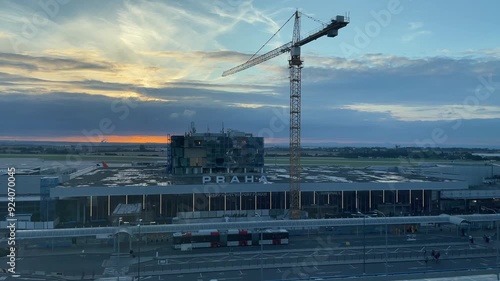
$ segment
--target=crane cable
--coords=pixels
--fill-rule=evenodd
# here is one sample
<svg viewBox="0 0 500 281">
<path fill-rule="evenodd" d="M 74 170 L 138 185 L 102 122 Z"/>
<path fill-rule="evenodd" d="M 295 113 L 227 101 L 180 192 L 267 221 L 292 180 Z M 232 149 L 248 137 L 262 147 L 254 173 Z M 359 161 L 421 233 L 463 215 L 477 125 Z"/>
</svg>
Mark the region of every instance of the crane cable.
<svg viewBox="0 0 500 281">
<path fill-rule="evenodd" d="M 300 13 L 300 14 L 305 16 L 311 19 L 312 20 L 317 22 L 324 26 L 328 25 L 327 23 L 323 22 L 320 20 L 313 18 L 313 17 L 303 13 Z"/>
<path fill-rule="evenodd" d="M 290 16 L 290 17 L 268 40 L 259 48 L 259 50 L 252 55 L 253 56 L 249 58 L 247 62 L 254 58 L 270 41 L 274 38 L 287 23 L 294 17 L 295 13 Z"/>
<path fill-rule="evenodd" d="M 295 13 L 289 17 L 289 18 L 271 37 L 247 60 L 247 62 L 254 58 L 270 41 L 274 38 L 289 21 L 294 17 Z M 312 20 L 317 22 L 324 26 L 329 25 L 326 23 L 321 21 L 301 12 L 299 13 L 311 19 Z"/>
</svg>

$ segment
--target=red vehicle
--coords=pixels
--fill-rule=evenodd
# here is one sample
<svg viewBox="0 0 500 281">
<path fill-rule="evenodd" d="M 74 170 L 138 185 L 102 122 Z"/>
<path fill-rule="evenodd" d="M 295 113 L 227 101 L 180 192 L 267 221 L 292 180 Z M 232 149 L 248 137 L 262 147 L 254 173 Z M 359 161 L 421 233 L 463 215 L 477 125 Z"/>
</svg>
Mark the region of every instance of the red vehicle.
<svg viewBox="0 0 500 281">
<path fill-rule="evenodd" d="M 182 245 L 189 245 L 190 248 L 203 248 L 218 247 L 222 246 L 220 234 L 219 230 L 201 230 L 201 231 L 190 233 L 192 232 L 184 233 L 174 233 L 173 236 L 174 249 L 183 249 Z"/>
<path fill-rule="evenodd" d="M 227 240 L 226 244 L 228 247 L 235 246 L 248 246 L 252 245 L 252 232 L 245 230 L 231 229 L 227 231 Z"/>
</svg>

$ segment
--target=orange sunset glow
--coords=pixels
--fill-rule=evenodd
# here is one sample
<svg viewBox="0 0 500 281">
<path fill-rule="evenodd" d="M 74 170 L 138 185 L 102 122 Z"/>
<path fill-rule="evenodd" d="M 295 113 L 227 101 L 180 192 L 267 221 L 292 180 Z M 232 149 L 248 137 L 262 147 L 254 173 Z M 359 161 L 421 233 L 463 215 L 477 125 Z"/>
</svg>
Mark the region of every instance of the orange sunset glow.
<svg viewBox="0 0 500 281">
<path fill-rule="evenodd" d="M 88 138 L 84 136 L 55 137 L 1 137 L 0 135 L 0 140 L 13 141 L 35 141 L 58 142 L 92 143 L 98 143 L 104 141 L 110 143 L 165 143 L 165 144 L 169 142 L 167 136 L 143 135 L 119 136 L 121 135 L 111 135 L 101 139 L 96 137 L 94 138 Z"/>
</svg>

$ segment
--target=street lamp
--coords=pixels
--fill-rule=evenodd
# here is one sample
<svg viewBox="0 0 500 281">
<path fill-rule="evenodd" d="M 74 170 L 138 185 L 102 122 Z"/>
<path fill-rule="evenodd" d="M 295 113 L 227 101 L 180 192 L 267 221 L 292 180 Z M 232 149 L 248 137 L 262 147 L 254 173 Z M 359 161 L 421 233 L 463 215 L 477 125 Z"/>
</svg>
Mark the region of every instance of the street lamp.
<svg viewBox="0 0 500 281">
<path fill-rule="evenodd" d="M 261 229 L 260 237 L 261 251 L 260 265 L 261 269 L 260 267 L 261 275 L 261 281 L 265 280 L 263 278 L 263 229 Z"/>
<path fill-rule="evenodd" d="M 394 190 L 393 191 L 394 198 L 393 207 L 393 216 L 396 216 L 396 206 L 397 194 L 396 192 L 398 191 Z"/>
<path fill-rule="evenodd" d="M 259 241 L 261 253 L 260 260 L 260 269 L 261 281 L 265 280 L 263 278 L 263 230 L 261 227 L 260 232 L 260 243 Z M 262 223 L 262 218 L 259 213 L 255 213 L 255 216 L 260 218 L 259 219 Z"/>
<path fill-rule="evenodd" d="M 117 242 L 118 258 L 120 254 L 120 232 L 118 229 L 118 233 L 116 235 Z M 119 217 L 118 221 L 118 225 L 120 228 L 122 221 L 123 223 L 123 221 L 122 217 Z"/>
<path fill-rule="evenodd" d="M 497 268 L 499 265 L 499 249 L 500 243 L 499 236 L 499 225 L 498 221 L 495 221 L 496 227 L 496 234 L 495 234 L 497 239 L 496 250 L 496 260 Z M 498 214 L 496 210 L 494 209 L 482 206 L 481 209 L 484 210 L 488 210 L 493 212 L 496 214 Z"/>
<path fill-rule="evenodd" d="M 315 195 L 316 198 L 317 196 L 317 202 L 315 202 L 317 207 L 317 218 L 319 219 L 321 218 L 320 213 L 320 196 L 319 192 L 314 191 Z"/>
<path fill-rule="evenodd" d="M 141 238 L 141 225 L 142 219 L 139 219 L 138 229 L 139 231 L 138 248 L 138 265 L 137 280 L 139 281 L 140 279 L 140 258 L 141 250 L 140 246 Z"/>
<path fill-rule="evenodd" d="M 366 274 L 366 235 L 365 237 L 366 233 L 365 229 L 366 221 L 366 217 L 368 216 L 358 211 L 358 214 L 363 216 L 363 274 Z"/>
<path fill-rule="evenodd" d="M 373 210 L 377 213 L 380 214 L 384 217 L 385 223 L 385 262 L 386 276 L 388 272 L 388 228 L 387 219 L 384 213 L 378 210 Z"/>
</svg>

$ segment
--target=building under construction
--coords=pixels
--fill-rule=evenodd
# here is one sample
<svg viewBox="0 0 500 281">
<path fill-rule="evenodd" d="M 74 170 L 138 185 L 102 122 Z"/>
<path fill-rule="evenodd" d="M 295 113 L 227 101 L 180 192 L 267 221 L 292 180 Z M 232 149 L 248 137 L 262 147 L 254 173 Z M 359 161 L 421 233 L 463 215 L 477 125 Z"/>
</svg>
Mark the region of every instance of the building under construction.
<svg viewBox="0 0 500 281">
<path fill-rule="evenodd" d="M 171 136 L 171 170 L 173 175 L 215 174 L 240 174 L 263 173 L 264 161 L 264 141 L 263 137 L 255 137 L 251 134 L 233 130 L 223 130 L 219 133 L 197 133 L 193 127 L 191 131 L 182 136 Z"/>
</svg>

